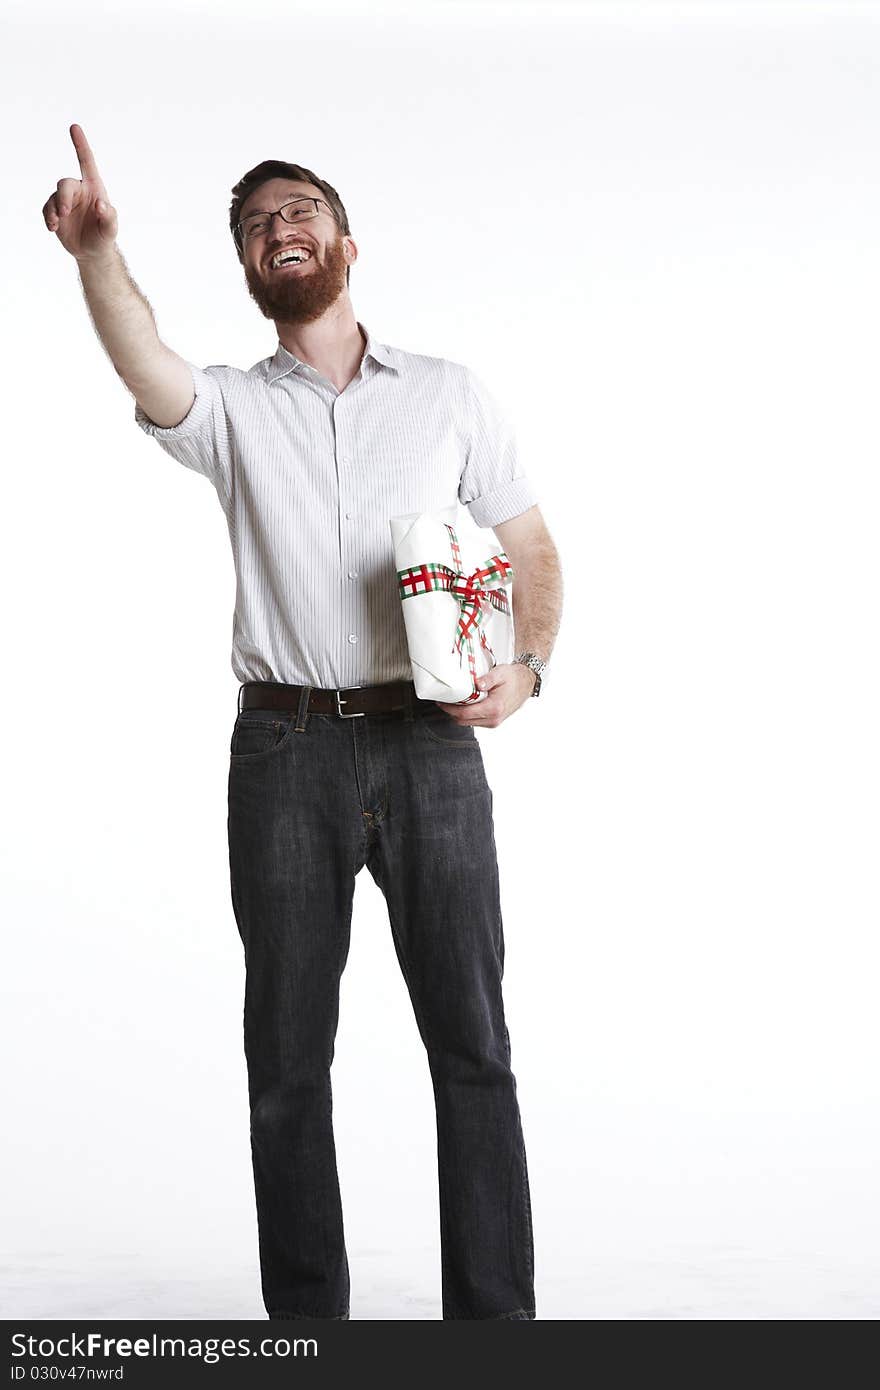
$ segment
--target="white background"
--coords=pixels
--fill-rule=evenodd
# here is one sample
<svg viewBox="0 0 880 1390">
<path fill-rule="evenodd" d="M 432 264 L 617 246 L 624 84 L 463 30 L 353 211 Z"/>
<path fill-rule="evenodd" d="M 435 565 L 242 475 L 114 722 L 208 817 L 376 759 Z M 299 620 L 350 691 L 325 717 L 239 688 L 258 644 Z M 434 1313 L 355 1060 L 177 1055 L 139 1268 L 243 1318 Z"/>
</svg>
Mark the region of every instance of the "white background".
<svg viewBox="0 0 880 1390">
<path fill-rule="evenodd" d="M 142 8 L 6 4 L 2 27 L 4 164 L 3 769 L 5 1317 L 262 1317 L 241 1027 L 244 965 L 228 892 L 225 781 L 238 685 L 229 665 L 234 578 L 225 522 L 210 483 L 173 462 L 133 424 L 134 405 L 92 330 L 73 262 L 43 223 L 41 208 L 61 177 L 79 175 L 68 126 L 83 125 L 119 216 L 119 243 L 169 345 L 191 361 L 248 366 L 275 351 L 275 330 L 250 301 L 227 227 L 231 185 L 264 157 L 304 162 L 340 190 L 361 255 L 350 280 L 355 313 L 382 342 L 469 363 L 507 405 L 565 571 L 564 619 L 542 696 L 480 739 L 494 801 L 507 949 L 506 1003 L 531 1176 L 539 1319 L 864 1319 L 880 1314 L 877 1201 L 878 481 L 878 6 L 865 4 L 428 5 L 170 4 Z M 352 1318 L 441 1317 L 434 1115 L 430 1079 L 378 888 L 359 875 L 333 1076 L 336 1134 L 352 1281 Z"/>
</svg>

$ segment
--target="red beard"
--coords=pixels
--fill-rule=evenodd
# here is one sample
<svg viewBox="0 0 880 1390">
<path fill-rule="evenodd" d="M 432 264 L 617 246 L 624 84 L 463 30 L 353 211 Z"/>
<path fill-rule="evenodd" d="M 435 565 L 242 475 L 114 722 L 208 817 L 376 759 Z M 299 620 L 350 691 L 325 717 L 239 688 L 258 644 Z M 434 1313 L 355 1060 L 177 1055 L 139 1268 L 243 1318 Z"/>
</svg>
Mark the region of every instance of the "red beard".
<svg viewBox="0 0 880 1390">
<path fill-rule="evenodd" d="M 347 263 L 345 259 L 341 233 L 335 243 L 326 244 L 320 253 L 313 252 L 306 267 L 300 272 L 277 273 L 270 268 L 260 270 L 245 264 L 245 276 L 250 294 L 265 317 L 284 324 L 305 324 L 317 320 L 336 302 L 346 285 Z"/>
</svg>

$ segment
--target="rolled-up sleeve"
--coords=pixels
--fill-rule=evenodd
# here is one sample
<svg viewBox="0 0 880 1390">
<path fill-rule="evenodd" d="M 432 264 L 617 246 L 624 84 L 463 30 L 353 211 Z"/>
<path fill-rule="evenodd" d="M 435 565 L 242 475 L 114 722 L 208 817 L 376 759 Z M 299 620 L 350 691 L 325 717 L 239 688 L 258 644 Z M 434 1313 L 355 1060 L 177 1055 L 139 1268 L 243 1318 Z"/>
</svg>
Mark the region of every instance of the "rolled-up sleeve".
<svg viewBox="0 0 880 1390">
<path fill-rule="evenodd" d="M 476 374 L 466 368 L 467 396 L 469 406 L 466 457 L 459 488 L 459 500 L 467 507 L 474 522 L 481 527 L 492 527 L 524 512 L 538 502 L 534 488 L 518 462 L 516 440 L 512 424 L 494 396 Z"/>
<path fill-rule="evenodd" d="M 178 462 L 210 479 L 214 485 L 224 509 L 228 510 L 232 489 L 232 459 L 231 432 L 222 389 L 223 374 L 230 369 L 220 365 L 201 368 L 187 361 L 192 376 L 195 398 L 187 415 L 175 426 L 166 428 L 158 425 L 149 418 L 138 403 L 135 407 L 135 420 L 142 430 L 157 441 L 166 453 Z"/>
</svg>

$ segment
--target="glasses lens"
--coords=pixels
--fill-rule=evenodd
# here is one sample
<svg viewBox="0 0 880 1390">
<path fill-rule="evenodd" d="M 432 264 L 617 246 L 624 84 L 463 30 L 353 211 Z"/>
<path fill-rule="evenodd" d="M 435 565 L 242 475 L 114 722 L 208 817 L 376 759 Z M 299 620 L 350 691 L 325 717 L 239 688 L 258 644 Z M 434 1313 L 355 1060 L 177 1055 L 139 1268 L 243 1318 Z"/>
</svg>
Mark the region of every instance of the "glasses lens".
<svg viewBox="0 0 880 1390">
<path fill-rule="evenodd" d="M 239 225 L 243 242 L 249 240 L 252 236 L 262 234 L 266 229 L 268 225 L 268 218 L 262 215 L 256 215 L 242 220 Z"/>
<path fill-rule="evenodd" d="M 293 201 L 280 209 L 283 220 L 293 223 L 313 217 L 318 213 L 315 199 L 307 198 Z M 268 231 L 271 219 L 266 214 L 256 214 L 241 221 L 242 240 L 246 241 L 256 236 L 261 236 Z"/>
<path fill-rule="evenodd" d="M 316 205 L 313 199 L 309 198 L 295 201 L 287 205 L 281 210 L 282 216 L 288 222 L 300 221 L 316 215 Z"/>
</svg>

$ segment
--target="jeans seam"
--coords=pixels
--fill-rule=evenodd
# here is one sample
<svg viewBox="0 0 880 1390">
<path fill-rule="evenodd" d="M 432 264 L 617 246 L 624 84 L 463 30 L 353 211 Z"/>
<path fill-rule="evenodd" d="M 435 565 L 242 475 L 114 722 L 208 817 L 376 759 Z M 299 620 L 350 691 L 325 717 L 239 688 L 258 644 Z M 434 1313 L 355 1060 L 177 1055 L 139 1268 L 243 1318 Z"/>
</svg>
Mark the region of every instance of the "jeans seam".
<svg viewBox="0 0 880 1390">
<path fill-rule="evenodd" d="M 471 748 L 480 746 L 475 731 L 472 737 L 468 737 L 457 739 L 442 737 L 422 723 L 421 727 L 426 737 L 433 743 L 448 747 Z"/>
</svg>

